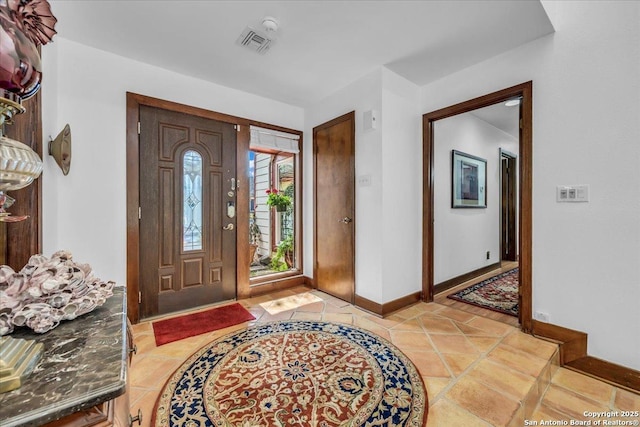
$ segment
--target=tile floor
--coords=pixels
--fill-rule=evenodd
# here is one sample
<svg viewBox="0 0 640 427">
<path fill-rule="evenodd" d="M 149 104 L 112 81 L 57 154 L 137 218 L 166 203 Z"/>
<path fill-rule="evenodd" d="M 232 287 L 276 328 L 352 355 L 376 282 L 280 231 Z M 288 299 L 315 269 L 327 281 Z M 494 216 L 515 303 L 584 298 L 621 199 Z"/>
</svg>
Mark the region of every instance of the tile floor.
<svg viewBox="0 0 640 427">
<path fill-rule="evenodd" d="M 132 414 L 141 409 L 143 416 L 143 426 L 149 426 L 154 403 L 167 378 L 193 352 L 219 336 L 244 328 L 254 323 L 292 319 L 332 321 L 355 325 L 372 332 L 392 342 L 412 360 L 420 372 L 427 388 L 430 406 L 427 427 L 444 426 L 507 426 L 542 425 L 549 421 L 566 421 L 568 426 L 571 420 L 613 420 L 617 418 L 585 418 L 584 411 L 640 411 L 640 396 L 557 366 L 558 354 L 556 345 L 521 333 L 518 328 L 436 303 L 419 303 L 382 319 L 326 294 L 301 287 L 268 295 L 239 301 L 256 317 L 255 321 L 156 347 L 151 322 L 143 322 L 133 327 L 138 352 L 133 358 L 130 373 L 130 401 Z M 308 292 L 321 299 L 302 306 L 288 309 L 277 300 L 295 295 L 299 301 L 310 302 L 303 294 Z M 619 418 L 632 421 L 638 418 Z"/>
</svg>

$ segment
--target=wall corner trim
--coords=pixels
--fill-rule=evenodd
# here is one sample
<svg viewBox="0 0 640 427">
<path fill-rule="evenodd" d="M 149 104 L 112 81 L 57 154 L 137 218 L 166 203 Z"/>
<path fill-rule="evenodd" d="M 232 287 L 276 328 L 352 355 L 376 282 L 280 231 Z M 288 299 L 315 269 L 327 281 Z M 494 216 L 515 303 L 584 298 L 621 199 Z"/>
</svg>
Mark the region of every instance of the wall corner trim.
<svg viewBox="0 0 640 427">
<path fill-rule="evenodd" d="M 381 317 L 385 317 L 394 312 L 407 307 L 421 301 L 422 295 L 420 291 L 418 291 L 413 293 L 392 301 L 382 304 L 374 302 L 356 294 L 355 297 L 354 305 L 364 310 L 372 313 Z"/>
</svg>

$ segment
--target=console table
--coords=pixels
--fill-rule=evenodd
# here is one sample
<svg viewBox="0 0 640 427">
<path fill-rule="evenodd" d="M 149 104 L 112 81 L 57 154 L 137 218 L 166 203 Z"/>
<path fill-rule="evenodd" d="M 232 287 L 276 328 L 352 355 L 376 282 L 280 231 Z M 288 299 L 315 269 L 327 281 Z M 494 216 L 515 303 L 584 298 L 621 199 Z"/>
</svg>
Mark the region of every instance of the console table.
<svg viewBox="0 0 640 427">
<path fill-rule="evenodd" d="M 133 345 L 127 318 L 125 287 L 115 287 L 113 296 L 108 299 L 105 304 L 91 312 L 70 321 L 64 321 L 56 328 L 44 334 L 37 334 L 22 328 L 13 332 L 12 337 L 35 340 L 44 345 L 44 352 L 40 361 L 21 387 L 12 391 L 0 394 L 0 423 L 2 427 L 47 425 L 52 426 L 130 426 L 132 419 L 129 413 L 127 372 Z"/>
</svg>

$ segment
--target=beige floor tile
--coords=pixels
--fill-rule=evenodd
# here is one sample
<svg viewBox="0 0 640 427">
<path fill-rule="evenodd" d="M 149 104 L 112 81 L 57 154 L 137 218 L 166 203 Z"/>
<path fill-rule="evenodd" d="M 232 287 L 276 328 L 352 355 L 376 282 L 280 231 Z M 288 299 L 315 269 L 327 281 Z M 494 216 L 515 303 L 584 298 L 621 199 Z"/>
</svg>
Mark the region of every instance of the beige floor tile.
<svg viewBox="0 0 640 427">
<path fill-rule="evenodd" d="M 441 354 L 442 357 L 455 377 L 459 377 L 463 372 L 477 360 L 477 355 L 457 354 Z"/>
<path fill-rule="evenodd" d="M 475 415 L 495 426 L 508 426 L 520 407 L 519 402 L 506 396 L 467 376 L 465 376 L 457 382 L 445 396 L 460 406 L 465 408 Z"/>
<path fill-rule="evenodd" d="M 488 427 L 490 424 L 482 420 L 461 407 L 446 399 L 441 399 L 436 404 L 429 408 L 429 412 L 427 420 L 427 427 L 455 427 L 459 426 L 470 427 Z"/>
<path fill-rule="evenodd" d="M 556 373 L 551 380 L 552 383 L 559 386 L 575 392 L 605 405 L 610 404 L 614 387 L 601 381 L 595 379 L 561 367 Z"/>
<path fill-rule="evenodd" d="M 423 333 L 424 331 L 420 322 L 416 319 L 409 319 L 393 327 L 392 330 L 397 331 L 410 331 L 419 332 Z"/>
<path fill-rule="evenodd" d="M 281 313 L 273 314 L 273 315 L 267 312 L 266 312 L 257 320 L 261 323 L 263 323 L 275 321 L 290 320 L 293 314 L 293 310 L 288 310 L 290 311 L 279 312 Z"/>
<path fill-rule="evenodd" d="M 424 315 L 420 317 L 420 321 L 423 327 L 428 333 L 433 334 L 460 334 L 460 330 L 456 327 L 454 321 L 446 318 Z"/>
<path fill-rule="evenodd" d="M 410 319 L 415 317 L 423 313 L 427 310 L 427 304 L 423 303 L 418 303 L 397 312 L 396 315 L 405 319 Z"/>
<path fill-rule="evenodd" d="M 540 404 L 529 418 L 530 420 L 539 422 L 542 421 L 547 421 L 551 422 L 556 421 L 565 421 L 568 423 L 573 418 L 570 416 L 557 411 L 555 409 L 551 408 L 544 404 Z"/>
<path fill-rule="evenodd" d="M 310 312 L 296 311 L 293 315 L 292 319 L 296 320 L 300 320 L 321 321 L 322 319 L 322 313 L 318 312 Z"/>
<path fill-rule="evenodd" d="M 150 322 L 144 322 L 138 324 L 132 325 L 132 331 L 135 337 L 136 334 L 137 335 L 147 333 L 153 333 Z"/>
<path fill-rule="evenodd" d="M 423 377 L 450 378 L 451 374 L 447 367 L 438 354 L 434 352 L 418 351 L 402 351 L 414 364 Z"/>
<path fill-rule="evenodd" d="M 325 312 L 322 316 L 322 320 L 326 322 L 335 322 L 347 324 L 353 324 L 353 315 L 349 313 L 333 313 L 329 312 L 329 313 Z"/>
<path fill-rule="evenodd" d="M 404 351 L 405 349 L 409 350 L 430 351 L 434 349 L 426 335 L 426 334 L 419 332 L 390 330 L 392 343 Z"/>
<path fill-rule="evenodd" d="M 632 411 L 640 411 L 640 394 L 635 394 L 628 391 L 616 388 L 615 394 L 616 393 L 614 402 L 615 408 L 619 410 Z"/>
<path fill-rule="evenodd" d="M 144 334 L 142 335 L 134 335 L 134 343 L 136 347 L 136 353 L 140 353 L 140 354 L 148 352 L 156 347 L 155 338 L 154 334 Z M 135 354 L 134 357 L 135 359 Z"/>
<path fill-rule="evenodd" d="M 422 377 L 424 383 L 426 387 L 429 401 L 431 406 L 431 402 L 435 402 L 438 398 L 440 393 L 451 383 L 452 378 L 442 378 Z"/>
<path fill-rule="evenodd" d="M 489 333 L 501 336 L 507 335 L 509 333 L 517 329 L 515 327 L 500 322 L 485 318 L 480 317 L 476 317 L 465 323 L 470 326 L 483 330 Z"/>
<path fill-rule="evenodd" d="M 518 371 L 529 375 L 533 377 L 538 377 L 546 366 L 547 361 L 520 351 L 510 346 L 500 344 L 487 355 L 490 359 L 498 363 L 503 363 L 512 368 Z"/>
<path fill-rule="evenodd" d="M 502 343 L 512 346 L 520 350 L 547 360 L 551 358 L 558 348 L 558 345 L 529 335 L 517 330 L 516 330 L 503 339 Z"/>
<path fill-rule="evenodd" d="M 582 420 L 586 419 L 583 414 L 585 410 L 594 411 L 608 411 L 608 405 L 604 405 L 561 387 L 551 384 L 543 397 L 542 403 L 548 407 L 576 419 Z"/>
<path fill-rule="evenodd" d="M 324 309 L 325 305 L 324 302 L 317 302 L 309 304 L 308 304 L 298 308 L 297 311 L 300 312 L 306 312 L 321 313 Z"/>
<path fill-rule="evenodd" d="M 491 350 L 497 345 L 501 338 L 495 337 L 468 336 L 467 337 L 469 340 L 481 353 L 485 353 Z"/>
<path fill-rule="evenodd" d="M 152 388 L 161 386 L 169 375 L 175 371 L 182 361 L 178 359 L 170 359 L 163 357 L 159 357 L 147 355 L 135 364 L 130 371 L 130 387 Z"/>
<path fill-rule="evenodd" d="M 376 317 L 378 316 L 374 316 L 368 315 L 366 319 L 386 328 L 392 328 L 400 323 L 402 322 L 400 321 L 387 319 Z"/>
<path fill-rule="evenodd" d="M 493 389 L 498 390 L 513 397 L 515 399 L 522 401 L 528 396 L 532 389 L 536 389 L 536 380 L 532 377 L 508 368 L 504 365 L 495 363 L 485 359 L 477 364 L 468 374 L 469 376 Z"/>
<path fill-rule="evenodd" d="M 148 427 L 152 425 L 153 411 L 156 402 L 159 395 L 159 390 L 152 390 L 154 391 L 149 391 L 140 399 L 136 403 L 131 405 L 130 409 L 131 415 L 136 415 L 139 409 L 142 416 L 142 422 L 140 423 L 140 427 Z"/>
<path fill-rule="evenodd" d="M 479 336 L 486 337 L 488 336 L 499 337 L 502 335 L 494 333 L 460 322 L 455 321 L 455 325 L 460 332 L 465 335 L 470 336 Z"/>
<path fill-rule="evenodd" d="M 475 318 L 475 315 L 459 310 L 444 306 L 441 310 L 439 310 L 437 314 L 443 316 L 450 318 L 457 321 L 465 323 Z"/>
<path fill-rule="evenodd" d="M 432 342 L 437 350 L 443 353 L 458 353 L 478 355 L 479 353 L 476 347 L 463 335 L 435 335 L 430 335 Z"/>
</svg>

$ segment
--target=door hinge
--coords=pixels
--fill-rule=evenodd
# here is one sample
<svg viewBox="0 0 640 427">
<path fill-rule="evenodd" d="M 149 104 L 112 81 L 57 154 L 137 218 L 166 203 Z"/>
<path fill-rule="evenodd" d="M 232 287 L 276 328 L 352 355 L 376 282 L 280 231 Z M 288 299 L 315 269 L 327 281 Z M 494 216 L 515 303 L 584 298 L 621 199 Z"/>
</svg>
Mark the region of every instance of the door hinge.
<svg viewBox="0 0 640 427">
<path fill-rule="evenodd" d="M 240 131 L 240 125 L 234 125 L 234 129 L 238 132 Z"/>
<path fill-rule="evenodd" d="M 140 291 L 138 294 L 138 303 L 141 304 L 142 299 L 142 295 Z"/>
<path fill-rule="evenodd" d="M 139 120 L 137 123 L 137 132 L 139 136 L 141 133 L 141 123 Z"/>
<path fill-rule="evenodd" d="M 139 207 L 138 210 L 138 219 L 141 220 L 141 207 Z"/>
</svg>

